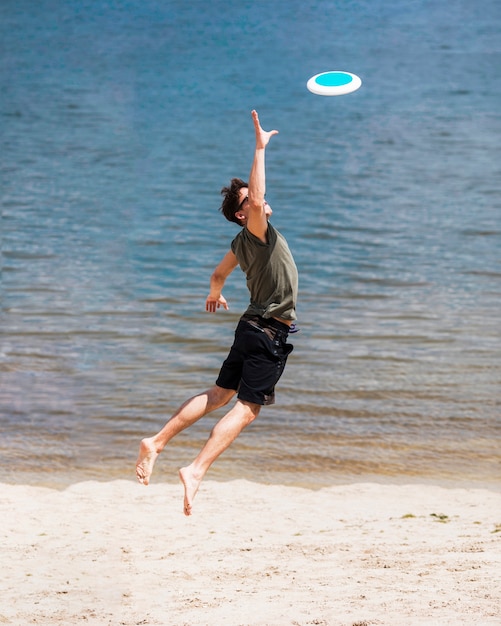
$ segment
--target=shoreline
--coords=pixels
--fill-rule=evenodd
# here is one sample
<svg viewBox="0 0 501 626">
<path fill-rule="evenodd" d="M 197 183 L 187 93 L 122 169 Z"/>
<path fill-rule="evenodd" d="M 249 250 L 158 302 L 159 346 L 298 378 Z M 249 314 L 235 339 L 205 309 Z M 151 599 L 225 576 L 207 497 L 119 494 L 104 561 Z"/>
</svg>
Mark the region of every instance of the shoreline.
<svg viewBox="0 0 501 626">
<path fill-rule="evenodd" d="M 37 623 L 66 624 L 81 621 L 95 626 L 143 624 L 209 626 L 225 623 L 246 626 L 275 626 L 325 624 L 329 626 L 427 624 L 500 624 L 498 575 L 501 568 L 501 493 L 483 488 L 450 488 L 429 484 L 388 484 L 361 482 L 325 487 L 318 490 L 250 482 L 242 479 L 225 482 L 206 480 L 199 488 L 192 517 L 184 517 L 182 484 L 154 483 L 146 487 L 127 480 L 76 482 L 63 490 L 25 485 L 3 484 L 0 508 L 5 567 L 1 576 L 3 593 L 0 623 L 16 624 Z"/>
<path fill-rule="evenodd" d="M 483 489 L 501 494 L 501 481 L 492 476 L 476 478 L 442 473 L 433 474 L 411 473 L 407 474 L 377 473 L 352 474 L 344 472 L 334 472 L 324 473 L 309 471 L 299 474 L 276 470 L 267 473 L 261 472 L 249 479 L 248 472 L 239 472 L 239 468 L 228 471 L 229 467 L 221 463 L 211 468 L 203 482 L 229 483 L 241 480 L 263 486 L 274 486 L 288 488 L 297 488 L 313 491 L 359 484 L 373 484 L 391 486 L 418 485 L 441 487 L 445 489 Z M 119 482 L 136 482 L 133 461 L 127 471 L 115 470 L 111 467 L 105 467 L 107 479 L 101 479 L 102 472 L 97 470 L 93 473 L 86 471 L 65 472 L 57 471 L 49 473 L 19 472 L 4 475 L 0 484 L 15 486 L 38 487 L 62 491 L 80 483 L 94 482 L 98 483 Z M 171 464 L 167 470 L 162 465 L 164 459 L 160 457 L 155 465 L 150 485 L 160 485 L 175 486 L 180 484 L 177 465 Z"/>
</svg>

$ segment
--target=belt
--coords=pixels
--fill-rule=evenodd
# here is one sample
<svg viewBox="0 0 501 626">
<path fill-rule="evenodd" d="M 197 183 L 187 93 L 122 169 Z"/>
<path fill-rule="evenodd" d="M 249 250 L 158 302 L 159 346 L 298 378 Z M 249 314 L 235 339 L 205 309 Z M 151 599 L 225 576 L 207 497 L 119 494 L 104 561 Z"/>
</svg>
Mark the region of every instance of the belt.
<svg viewBox="0 0 501 626">
<path fill-rule="evenodd" d="M 244 314 L 240 319 L 265 333 L 270 339 L 281 338 L 286 339 L 289 332 L 289 327 L 288 325 L 273 318 L 264 318 L 258 315 Z"/>
</svg>

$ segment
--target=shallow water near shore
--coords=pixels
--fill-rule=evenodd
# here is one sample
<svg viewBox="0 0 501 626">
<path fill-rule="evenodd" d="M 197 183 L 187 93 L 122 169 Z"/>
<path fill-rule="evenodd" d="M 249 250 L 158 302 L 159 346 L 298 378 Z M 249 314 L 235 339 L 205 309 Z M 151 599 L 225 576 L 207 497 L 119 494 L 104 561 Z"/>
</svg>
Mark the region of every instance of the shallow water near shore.
<svg viewBox="0 0 501 626">
<path fill-rule="evenodd" d="M 203 310 L 211 272 L 237 231 L 218 214 L 219 190 L 233 176 L 248 177 L 253 145 L 250 109 L 258 109 L 264 127 L 280 129 L 267 151 L 268 190 L 274 225 L 286 236 L 300 269 L 299 332 L 291 338 L 295 348 L 277 391 L 277 405 L 266 409 L 209 472 L 212 479 L 236 478 L 316 487 L 352 480 L 427 481 L 499 485 L 501 474 L 501 326 L 500 87 L 499 6 L 489 1 L 475 7 L 463 1 L 440 6 L 391 2 L 330 3 L 250 2 L 229 12 L 222 1 L 206 5 L 176 2 L 58 3 L 44 0 L 35 6 L 8 2 L 0 10 L 4 58 L 1 71 L 2 273 L 0 344 L 0 460 L 4 481 L 61 486 L 82 479 L 132 478 L 139 438 L 154 433 L 181 401 L 213 384 L 248 296 L 243 276 L 237 268 L 224 291 L 231 311 L 208 315 Z M 221 411 L 177 437 L 158 462 L 154 479 L 177 480 L 177 468 L 192 460 Z M 313 97 L 304 87 L 309 76 L 329 68 L 359 73 L 364 83 L 357 93 L 338 98 Z"/>
</svg>

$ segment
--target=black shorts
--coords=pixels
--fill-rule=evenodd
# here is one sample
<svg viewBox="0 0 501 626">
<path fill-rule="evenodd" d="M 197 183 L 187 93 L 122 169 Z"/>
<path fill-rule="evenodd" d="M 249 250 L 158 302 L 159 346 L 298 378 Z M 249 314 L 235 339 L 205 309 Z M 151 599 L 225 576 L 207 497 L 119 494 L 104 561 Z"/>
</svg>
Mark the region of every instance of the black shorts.
<svg viewBox="0 0 501 626">
<path fill-rule="evenodd" d="M 237 391 L 239 399 L 245 401 L 261 405 L 269 405 L 275 402 L 275 386 L 283 373 L 288 356 L 293 349 L 293 345 L 286 343 L 289 329 L 287 325 L 274 319 L 266 319 L 256 316 L 243 315 L 236 328 L 234 342 L 227 357 L 222 366 L 216 384 L 220 387 Z"/>
</svg>

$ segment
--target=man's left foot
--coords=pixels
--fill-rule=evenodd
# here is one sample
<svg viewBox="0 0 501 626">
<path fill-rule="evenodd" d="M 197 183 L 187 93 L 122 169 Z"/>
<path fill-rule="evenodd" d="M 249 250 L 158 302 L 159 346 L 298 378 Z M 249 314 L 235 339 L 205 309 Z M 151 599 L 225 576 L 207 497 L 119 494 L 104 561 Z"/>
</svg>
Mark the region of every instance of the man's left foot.
<svg viewBox="0 0 501 626">
<path fill-rule="evenodd" d="M 184 487 L 184 514 L 189 517 L 192 513 L 192 506 L 193 500 L 198 490 L 201 481 L 194 476 L 191 466 L 188 466 L 179 470 L 179 476 Z"/>
</svg>

